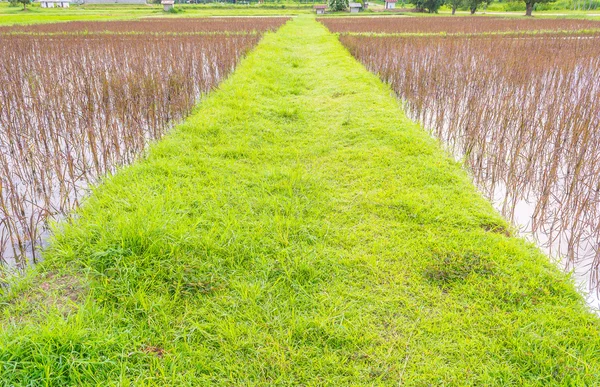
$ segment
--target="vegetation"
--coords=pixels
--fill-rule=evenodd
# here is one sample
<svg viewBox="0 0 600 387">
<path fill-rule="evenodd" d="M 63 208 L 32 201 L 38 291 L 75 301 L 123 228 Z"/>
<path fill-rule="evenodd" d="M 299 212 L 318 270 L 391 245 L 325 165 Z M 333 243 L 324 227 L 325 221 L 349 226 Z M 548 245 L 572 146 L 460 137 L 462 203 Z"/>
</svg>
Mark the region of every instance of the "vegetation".
<svg viewBox="0 0 600 387">
<path fill-rule="evenodd" d="M 525 1 L 526 9 L 526 16 L 532 16 L 532 13 L 535 5 L 539 3 L 548 3 L 556 0 L 523 0 Z"/>
<path fill-rule="evenodd" d="M 596 0 L 572 0 L 571 2 L 571 6 L 568 8 L 575 10 L 588 10 L 586 11 L 597 10 L 600 6 L 600 1 Z"/>
<path fill-rule="evenodd" d="M 27 279 L 12 283 L 1 300 L 0 379 L 7 385 L 462 385 L 594 385 L 600 383 L 600 321 L 588 311 L 571 283 L 535 247 L 513 236 L 509 226 L 476 191 L 465 172 L 424 131 L 405 117 L 388 87 L 353 59 L 333 34 L 309 17 L 299 17 L 265 38 L 216 91 L 205 98 L 192 116 L 149 150 L 147 156 L 104 181 L 70 220 L 59 226 L 43 261 Z"/>
<path fill-rule="evenodd" d="M 423 12 L 424 11 L 431 13 L 437 13 L 437 12 L 442 5 L 443 5 L 445 0 L 415 0 L 415 5 L 416 9 Z"/>
<path fill-rule="evenodd" d="M 469 10 L 472 15 L 476 13 L 477 9 L 483 4 L 487 6 L 492 1 L 490 0 L 464 0 L 464 4 Z"/>
<path fill-rule="evenodd" d="M 234 33 L 250 34 L 256 32 L 261 33 L 275 30 L 289 19 L 284 17 L 244 18 L 210 17 L 212 18 L 187 18 L 174 20 L 173 18 L 156 18 L 126 21 L 109 21 L 83 22 L 75 21 L 67 23 L 55 23 L 5 27 L 0 27 L 0 34 L 28 33 L 33 34 L 46 34 L 53 33 L 68 34 L 79 33 L 88 34 L 92 33 L 129 34 L 147 34 L 174 35 L 206 33 L 217 33 L 230 35 Z"/>
<path fill-rule="evenodd" d="M 598 15 L 594 11 L 600 7 L 600 0 L 556 0 L 531 3 L 533 2 L 522 0 L 500 0 L 496 1 L 492 0 L 413 0 L 406 2 L 402 2 L 401 9 L 396 9 L 389 12 L 400 12 L 405 13 L 413 11 L 430 13 L 439 13 L 450 12 L 453 16 L 459 11 L 473 14 L 480 11 L 484 14 L 489 11 L 496 12 L 502 12 L 508 15 L 523 15 L 521 12 L 528 10 L 527 4 L 531 4 L 529 11 L 535 11 L 541 15 L 546 11 L 561 11 L 559 16 L 564 16 L 564 14 L 574 14 L 580 16 L 585 16 L 587 12 L 592 10 L 591 16 Z M 376 4 L 383 3 L 383 1 L 377 1 Z"/>
<path fill-rule="evenodd" d="M 78 5 L 72 4 L 69 9 L 56 8 L 42 9 L 35 3 L 28 8 L 28 12 L 23 12 L 17 8 L 10 8 L 8 3 L 0 1 L 0 25 L 43 23 L 77 20 L 112 20 L 116 19 L 129 20 L 151 16 L 188 17 L 211 16 L 259 16 L 294 15 L 311 13 L 313 2 L 295 1 L 265 2 L 261 4 L 255 2 L 240 4 L 227 3 L 177 4 L 178 13 L 174 15 L 164 13 L 161 4 L 135 5 L 119 5 L 115 4 L 103 5 Z M 537 14 L 554 13 L 558 10 L 562 13 L 575 15 L 579 17 L 589 14 L 593 16 L 600 5 L 600 0 L 558 0 L 551 3 L 537 3 L 534 8 Z M 502 12 L 514 15 L 518 15 L 525 11 L 525 1 L 502 1 L 486 4 L 487 11 Z M 456 4 L 456 10 L 463 11 L 467 10 L 464 0 L 451 0 L 445 1 L 435 0 L 438 4 L 445 4 L 439 9 L 440 13 L 451 12 L 453 4 Z M 401 8 L 414 7 L 423 3 L 415 2 L 402 2 Z M 372 14 L 378 14 L 371 11 L 366 11 Z M 376 1 L 382 4 L 381 0 Z"/>
<path fill-rule="evenodd" d="M 19 3 L 23 6 L 23 10 L 26 11 L 27 9 L 27 7 L 30 3 L 31 5 L 31 0 L 18 0 L 18 4 Z"/>
<path fill-rule="evenodd" d="M 17 8 L 13 8 L 0 1 L 0 25 L 43 23 L 74 21 L 125 20 L 129 20 L 153 16 L 180 18 L 208 16 L 270 16 L 293 15 L 312 12 L 311 6 L 286 3 L 280 4 L 276 7 L 272 5 L 254 5 L 250 6 L 229 4 L 225 5 L 211 4 L 207 5 L 193 4 L 177 4 L 177 8 L 183 11 L 175 15 L 164 13 L 162 5 L 118 5 L 114 4 L 104 5 L 84 5 L 80 6 L 73 4 L 67 9 L 58 8 L 42 9 L 35 3 L 28 8 L 28 12 L 23 12 Z"/>
<path fill-rule="evenodd" d="M 452 12 L 452 15 L 455 15 L 456 11 L 462 4 L 462 0 L 448 0 L 447 3 L 450 7 Z"/>
<path fill-rule="evenodd" d="M 28 264 L 28 258 L 37 261 L 35 246 L 41 242 L 48 222 L 67 215 L 80 201 L 85 189 L 99 178 L 134 160 L 145 148 L 148 142 L 160 138 L 173 122 L 186 116 L 201 96 L 211 90 L 232 71 L 240 57 L 259 41 L 259 34 L 172 35 L 183 31 L 202 32 L 253 30 L 260 32 L 277 29 L 287 18 L 266 18 L 238 19 L 215 18 L 210 20 L 187 19 L 175 22 L 171 19 L 133 22 L 72 23 L 43 25 L 26 28 L 32 32 L 89 32 L 85 35 L 46 36 L 42 35 L 0 35 L 0 130 L 0 260 L 8 260 L 22 268 Z M 116 35 L 104 34 L 99 36 L 88 33 L 107 30 L 120 32 L 133 31 L 137 34 Z M 11 68 L 24 69 L 17 72 L 7 70 Z"/>
<path fill-rule="evenodd" d="M 539 19 L 531 20 L 527 19 L 480 17 L 465 17 L 457 18 L 448 16 L 432 18 L 396 18 L 392 17 L 378 18 L 355 18 L 349 17 L 327 18 L 318 19 L 332 31 L 338 33 L 410 34 L 429 34 L 433 33 L 454 34 L 478 34 L 492 32 L 502 32 L 513 33 L 526 31 L 537 32 L 543 31 L 548 32 L 569 31 L 573 32 L 586 31 L 600 31 L 600 21 L 580 19 Z"/>
<path fill-rule="evenodd" d="M 504 216 L 512 220 L 519 218 L 549 251 L 566 258 L 566 268 L 586 267 L 593 288 L 599 276 L 600 254 L 592 247 L 600 243 L 598 188 L 600 184 L 597 161 L 600 157 L 600 143 L 594 134 L 600 130 L 600 108 L 596 102 L 600 96 L 597 80 L 600 76 L 600 31 L 586 36 L 564 33 L 558 34 L 530 35 L 525 39 L 496 35 L 492 45 L 488 36 L 416 37 L 343 36 L 342 41 L 357 58 L 391 85 L 406 104 L 408 115 L 421 122 L 449 147 L 452 153 L 464 159 L 477 184 L 490 200 L 499 202 Z M 332 30 L 357 30 L 396 29 L 412 31 L 417 25 L 399 23 L 393 20 L 337 20 L 323 20 Z M 550 24 L 551 20 L 539 20 L 534 23 L 523 20 L 472 19 L 461 31 L 488 31 L 495 27 L 500 30 L 510 25 L 528 28 Z M 438 18 L 435 25 L 422 22 L 421 31 L 441 28 L 452 31 L 458 26 L 454 18 Z M 554 23 L 556 28 L 576 28 L 600 23 L 570 20 Z"/>
<path fill-rule="evenodd" d="M 330 10 L 334 12 L 339 11 L 343 11 L 347 9 L 349 5 L 349 1 L 347 0 L 328 0 L 328 6 Z"/>
</svg>

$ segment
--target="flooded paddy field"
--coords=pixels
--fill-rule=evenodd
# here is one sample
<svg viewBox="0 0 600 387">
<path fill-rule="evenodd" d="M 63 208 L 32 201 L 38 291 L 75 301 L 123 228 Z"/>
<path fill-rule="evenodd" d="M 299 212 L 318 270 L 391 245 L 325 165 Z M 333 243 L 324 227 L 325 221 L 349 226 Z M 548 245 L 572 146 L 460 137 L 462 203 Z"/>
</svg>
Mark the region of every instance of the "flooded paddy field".
<svg viewBox="0 0 600 387">
<path fill-rule="evenodd" d="M 138 22 L 77 22 L 0 29 L 0 168 L 0 260 L 12 268 L 22 268 L 40 258 L 37 248 L 46 238 L 49 223 L 66 216 L 80 204 L 88 189 L 103 177 L 132 162 L 143 153 L 149 143 L 160 138 L 176 123 L 185 117 L 204 94 L 215 88 L 235 67 L 238 62 L 261 39 L 261 34 L 285 23 L 287 18 L 213 19 L 157 20 Z M 125 34 L 78 34 L 82 31 L 130 32 Z M 191 35 L 177 34 L 184 31 L 211 31 L 211 35 Z M 61 34 L 12 34 L 17 31 Z M 170 34 L 157 36 L 157 32 Z"/>
<path fill-rule="evenodd" d="M 208 17 L 206 18 L 180 18 L 176 20 L 169 18 L 157 18 L 123 21 L 101 21 L 95 22 L 75 21 L 67 23 L 56 23 L 22 26 L 0 27 L 0 33 L 9 34 L 23 33 L 34 34 L 45 34 L 54 33 L 58 34 L 81 33 L 136 33 L 151 34 L 155 33 L 162 34 L 176 33 L 181 34 L 206 33 L 262 33 L 275 30 L 289 19 L 285 17 L 257 17 L 253 18 L 235 17 Z"/>
<path fill-rule="evenodd" d="M 525 236 L 536 242 L 567 271 L 572 272 L 595 309 L 600 308 L 597 291 L 600 269 L 600 103 L 600 33 L 572 34 L 559 28 L 588 28 L 599 23 L 582 20 L 511 20 L 479 18 L 477 23 L 462 23 L 462 32 L 545 28 L 553 25 L 557 32 L 516 38 L 509 36 L 465 36 L 439 37 L 363 36 L 342 34 L 340 39 L 353 55 L 391 86 L 403 101 L 406 112 L 413 119 L 422 123 L 458 160 L 463 162 L 481 191 L 508 220 Z M 453 27 L 459 20 L 415 19 L 346 21 L 322 19 L 334 32 L 385 30 L 423 32 L 439 29 L 460 31 Z"/>
<path fill-rule="evenodd" d="M 433 33 L 454 34 L 508 33 L 532 33 L 544 31 L 559 31 L 564 32 L 600 30 L 600 21 L 580 19 L 531 19 L 476 17 L 444 17 L 426 18 L 404 17 L 377 17 L 370 18 L 341 17 L 337 18 L 323 18 L 319 20 L 333 32 L 342 33 L 404 34 L 429 34 Z"/>
</svg>

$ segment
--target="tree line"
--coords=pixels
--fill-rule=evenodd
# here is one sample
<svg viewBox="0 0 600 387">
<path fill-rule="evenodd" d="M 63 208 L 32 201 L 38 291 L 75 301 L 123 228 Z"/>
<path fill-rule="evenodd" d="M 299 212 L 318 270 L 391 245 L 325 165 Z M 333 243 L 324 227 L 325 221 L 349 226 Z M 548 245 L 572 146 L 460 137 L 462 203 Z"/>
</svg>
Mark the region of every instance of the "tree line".
<svg viewBox="0 0 600 387">
<path fill-rule="evenodd" d="M 412 2 L 418 11 L 422 12 L 435 13 L 444 5 L 449 6 L 452 10 L 452 14 L 454 15 L 457 9 L 464 7 L 468 8 L 471 14 L 475 14 L 476 11 L 482 7 L 486 8 L 494 0 L 413 0 Z M 328 0 L 328 5 L 331 10 L 336 11 L 342 11 L 348 8 L 349 0 Z M 540 3 L 546 3 L 553 2 L 556 0 L 524 0 L 526 7 L 526 15 L 531 17 L 535 4 Z M 358 2 L 363 3 L 363 0 L 358 0 Z M 587 1 L 585 0 L 577 0 L 580 1 Z M 589 0 L 591 5 L 591 0 Z"/>
<path fill-rule="evenodd" d="M 418 10 L 423 12 L 436 13 L 442 5 L 448 5 L 452 10 L 453 16 L 458 8 L 467 7 L 471 14 L 475 14 L 475 12 L 483 6 L 485 8 L 494 1 L 492 0 L 415 0 L 415 5 Z M 526 7 L 526 16 L 531 16 L 536 3 L 548 3 L 556 0 L 524 0 Z"/>
</svg>

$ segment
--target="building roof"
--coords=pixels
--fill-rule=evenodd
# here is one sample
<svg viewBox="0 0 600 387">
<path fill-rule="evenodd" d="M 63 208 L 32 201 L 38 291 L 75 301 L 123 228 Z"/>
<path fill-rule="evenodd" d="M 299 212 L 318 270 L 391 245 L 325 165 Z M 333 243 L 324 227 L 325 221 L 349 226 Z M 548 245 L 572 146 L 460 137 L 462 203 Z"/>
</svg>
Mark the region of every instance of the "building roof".
<svg viewBox="0 0 600 387">
<path fill-rule="evenodd" d="M 161 3 L 161 5 L 174 5 L 174 0 L 162 0 Z"/>
<path fill-rule="evenodd" d="M 352 8 L 362 8 L 362 4 L 360 3 L 349 3 L 349 7 Z"/>
<path fill-rule="evenodd" d="M 314 8 L 317 9 L 326 9 L 327 7 L 327 5 L 314 5 Z"/>
</svg>

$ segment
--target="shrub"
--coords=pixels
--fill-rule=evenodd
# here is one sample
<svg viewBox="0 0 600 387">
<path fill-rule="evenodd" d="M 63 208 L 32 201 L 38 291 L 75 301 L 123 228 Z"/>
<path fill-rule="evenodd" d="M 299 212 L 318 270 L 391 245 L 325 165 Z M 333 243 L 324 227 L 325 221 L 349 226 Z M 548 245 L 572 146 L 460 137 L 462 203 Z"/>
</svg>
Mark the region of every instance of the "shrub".
<svg viewBox="0 0 600 387">
<path fill-rule="evenodd" d="M 349 5 L 349 1 L 347 0 L 329 0 L 328 7 L 329 5 L 330 10 L 335 11 L 342 11 L 347 9 Z"/>
</svg>

